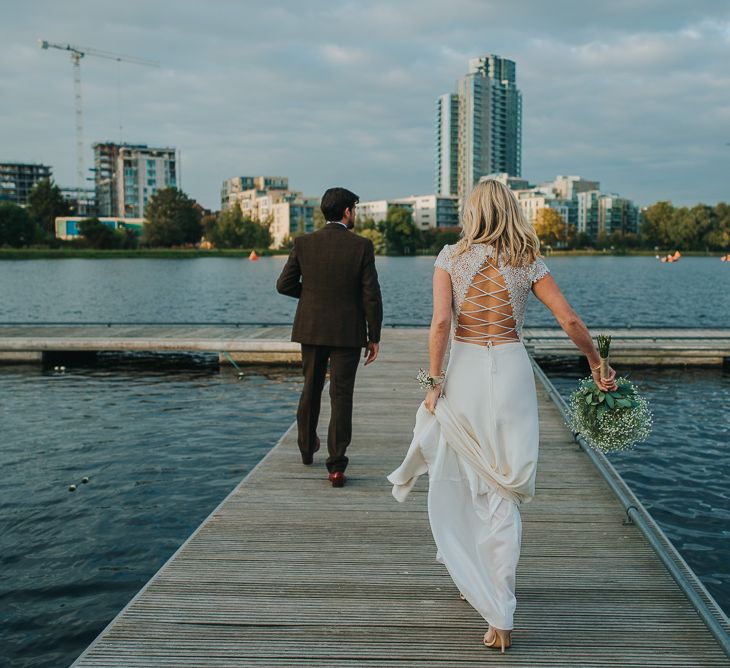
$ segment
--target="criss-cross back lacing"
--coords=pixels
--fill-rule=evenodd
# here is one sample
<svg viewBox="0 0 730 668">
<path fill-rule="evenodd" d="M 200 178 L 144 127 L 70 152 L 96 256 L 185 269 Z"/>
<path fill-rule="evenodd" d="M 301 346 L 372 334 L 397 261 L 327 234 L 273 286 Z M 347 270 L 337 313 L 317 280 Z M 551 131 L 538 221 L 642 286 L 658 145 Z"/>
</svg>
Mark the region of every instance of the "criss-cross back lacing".
<svg viewBox="0 0 730 668">
<path fill-rule="evenodd" d="M 459 341 L 481 345 L 498 345 L 502 343 L 519 341 L 509 292 L 502 274 L 497 266 L 488 258 L 473 277 L 463 301 L 458 317 L 454 338 Z"/>
</svg>

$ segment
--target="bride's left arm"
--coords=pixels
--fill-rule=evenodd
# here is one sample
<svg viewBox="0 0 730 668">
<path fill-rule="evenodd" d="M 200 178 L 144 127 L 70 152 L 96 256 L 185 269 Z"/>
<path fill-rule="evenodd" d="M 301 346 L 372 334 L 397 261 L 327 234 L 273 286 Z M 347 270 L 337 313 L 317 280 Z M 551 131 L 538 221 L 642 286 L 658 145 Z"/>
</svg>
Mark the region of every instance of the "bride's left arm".
<svg viewBox="0 0 730 668">
<path fill-rule="evenodd" d="M 450 274 L 445 270 L 437 267 L 434 271 L 433 282 L 433 312 L 429 336 L 429 375 L 433 377 L 439 376 L 443 369 L 443 363 L 451 327 L 452 312 L 451 308 L 452 300 L 452 290 Z M 441 388 L 437 387 L 426 394 L 426 407 L 433 413 Z"/>
</svg>

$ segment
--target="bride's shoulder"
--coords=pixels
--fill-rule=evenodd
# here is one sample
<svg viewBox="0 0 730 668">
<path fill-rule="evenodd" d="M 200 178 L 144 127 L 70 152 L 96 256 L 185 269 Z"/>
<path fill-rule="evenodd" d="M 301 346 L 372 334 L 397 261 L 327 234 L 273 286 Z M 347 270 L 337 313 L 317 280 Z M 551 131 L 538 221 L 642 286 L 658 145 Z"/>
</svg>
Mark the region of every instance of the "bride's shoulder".
<svg viewBox="0 0 730 668">
<path fill-rule="evenodd" d="M 445 244 L 441 251 L 439 253 L 434 264 L 434 266 L 450 272 L 453 256 L 453 252 L 457 245 L 454 245 Z"/>
</svg>

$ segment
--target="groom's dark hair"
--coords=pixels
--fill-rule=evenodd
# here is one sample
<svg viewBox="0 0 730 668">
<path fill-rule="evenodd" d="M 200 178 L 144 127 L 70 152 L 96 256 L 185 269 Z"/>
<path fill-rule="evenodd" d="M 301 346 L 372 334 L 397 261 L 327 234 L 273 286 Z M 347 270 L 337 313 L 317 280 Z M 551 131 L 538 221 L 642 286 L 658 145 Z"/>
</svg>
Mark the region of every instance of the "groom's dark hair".
<svg viewBox="0 0 730 668">
<path fill-rule="evenodd" d="M 344 188 L 338 187 L 327 189 L 322 198 L 320 207 L 326 221 L 341 221 L 344 215 L 345 209 L 351 208 L 359 202 L 359 197 L 352 192 Z"/>
</svg>

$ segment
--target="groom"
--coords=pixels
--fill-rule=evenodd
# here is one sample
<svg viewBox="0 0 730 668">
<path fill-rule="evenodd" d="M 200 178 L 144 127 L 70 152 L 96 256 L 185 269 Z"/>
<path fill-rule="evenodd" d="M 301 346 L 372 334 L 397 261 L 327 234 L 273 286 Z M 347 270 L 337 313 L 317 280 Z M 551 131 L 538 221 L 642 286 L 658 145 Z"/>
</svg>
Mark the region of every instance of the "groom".
<svg viewBox="0 0 730 668">
<path fill-rule="evenodd" d="M 292 340 L 301 343 L 304 384 L 297 413 L 298 443 L 304 465 L 310 465 L 320 444 L 316 433 L 323 387 L 329 361 L 331 413 L 327 442 L 329 455 L 326 463 L 332 487 L 343 487 L 346 481 L 345 470 L 349 459 L 345 454 L 351 439 L 354 383 L 361 350 L 365 348 L 366 366 L 374 361 L 378 356 L 382 315 L 382 300 L 375 266 L 373 245 L 370 240 L 350 232 L 355 225 L 357 196 L 345 188 L 329 188 L 321 199 L 321 209 L 327 223 L 318 231 L 295 238 L 293 249 L 277 282 L 277 292 L 299 299 L 293 327 Z"/>
</svg>

